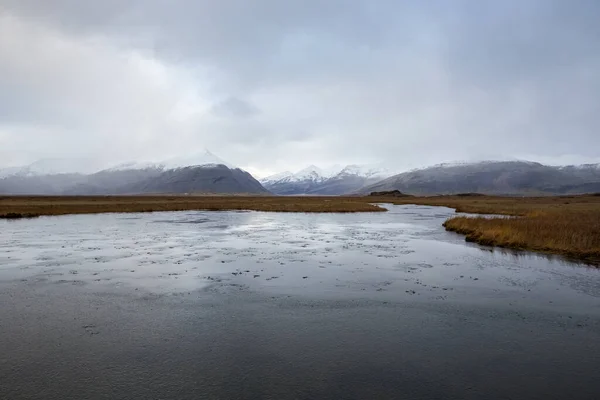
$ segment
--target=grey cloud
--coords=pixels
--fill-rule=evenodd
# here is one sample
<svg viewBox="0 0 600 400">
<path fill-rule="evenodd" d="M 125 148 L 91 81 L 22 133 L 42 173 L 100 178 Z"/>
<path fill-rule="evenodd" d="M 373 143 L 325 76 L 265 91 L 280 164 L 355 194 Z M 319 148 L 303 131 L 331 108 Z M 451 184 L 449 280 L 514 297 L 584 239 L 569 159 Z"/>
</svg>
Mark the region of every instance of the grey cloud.
<svg viewBox="0 0 600 400">
<path fill-rule="evenodd" d="M 260 113 L 260 110 L 255 106 L 249 102 L 236 97 L 229 97 L 221 101 L 220 101 L 213 105 L 212 111 L 216 116 L 224 118 L 248 118 L 256 115 Z"/>
<path fill-rule="evenodd" d="M 92 154 L 106 143 L 119 143 L 118 157 L 152 158 L 162 152 L 177 153 L 196 146 L 209 147 L 230 162 L 260 169 L 294 169 L 306 164 L 371 162 L 384 160 L 408 167 L 453 159 L 503 158 L 526 154 L 546 160 L 580 156 L 582 160 L 600 156 L 592 145 L 598 138 L 600 87 L 600 4 L 595 0 L 467 1 L 294 1 L 260 0 L 186 1 L 146 0 L 83 2 L 75 0 L 0 0 L 0 8 L 25 27 L 15 34 L 31 33 L 22 43 L 31 42 L 30 53 L 0 53 L 0 71 L 0 146 L 12 146 L 14 152 L 25 152 L 9 143 L 17 125 L 21 132 L 40 132 L 70 141 Z M 59 68 L 34 42 L 56 36 L 64 68 Z M 65 152 L 78 151 L 64 144 Z"/>
</svg>

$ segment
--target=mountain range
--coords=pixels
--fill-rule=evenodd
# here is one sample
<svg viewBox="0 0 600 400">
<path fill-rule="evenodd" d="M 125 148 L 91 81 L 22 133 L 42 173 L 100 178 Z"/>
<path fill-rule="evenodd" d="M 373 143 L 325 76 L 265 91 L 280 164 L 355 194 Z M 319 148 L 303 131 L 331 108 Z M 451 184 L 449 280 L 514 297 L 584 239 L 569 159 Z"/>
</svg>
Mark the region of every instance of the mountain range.
<svg viewBox="0 0 600 400">
<path fill-rule="evenodd" d="M 296 195 L 327 195 L 360 194 L 397 190 L 403 193 L 417 195 L 472 193 L 511 195 L 533 195 L 574 194 L 600 192 L 600 164 L 589 164 L 573 166 L 550 166 L 528 161 L 487 161 L 471 163 L 440 164 L 435 166 L 398 173 L 383 165 L 350 165 L 343 167 L 337 166 L 325 169 L 312 165 L 297 172 L 284 172 L 264 178 L 258 181 L 247 172 L 224 161 L 207 150 L 191 157 L 169 159 L 158 162 L 129 162 L 96 172 L 84 173 L 78 171 L 76 166 L 82 164 L 61 160 L 42 160 L 30 165 L 0 170 L 0 194 L 35 195 L 85 195 L 193 193 L 230 193 Z"/>
<path fill-rule="evenodd" d="M 260 194 L 269 192 L 248 173 L 225 162 L 207 150 L 202 153 L 184 159 L 170 159 L 159 162 L 134 162 L 121 164 L 111 168 L 88 174 L 78 173 L 73 170 L 75 164 L 60 160 L 48 160 L 21 167 L 0 170 L 0 194 L 33 195 L 95 195 L 128 194 L 201 193 L 237 193 Z"/>
<path fill-rule="evenodd" d="M 534 162 L 520 161 L 486 161 L 474 163 L 443 164 L 398 174 L 371 185 L 365 186 L 356 192 L 363 194 L 378 191 L 398 190 L 404 193 L 417 195 L 472 193 L 507 195 L 530 195 L 575 194 L 600 192 L 600 164 L 590 164 L 574 166 L 549 166 Z"/>
<path fill-rule="evenodd" d="M 260 180 L 264 187 L 275 194 L 284 195 L 335 195 L 352 193 L 357 191 L 366 186 L 373 184 L 394 174 L 390 170 L 382 165 L 349 165 L 342 168 L 338 166 L 325 170 L 312 165 L 295 173 L 286 172 L 270 176 Z"/>
</svg>

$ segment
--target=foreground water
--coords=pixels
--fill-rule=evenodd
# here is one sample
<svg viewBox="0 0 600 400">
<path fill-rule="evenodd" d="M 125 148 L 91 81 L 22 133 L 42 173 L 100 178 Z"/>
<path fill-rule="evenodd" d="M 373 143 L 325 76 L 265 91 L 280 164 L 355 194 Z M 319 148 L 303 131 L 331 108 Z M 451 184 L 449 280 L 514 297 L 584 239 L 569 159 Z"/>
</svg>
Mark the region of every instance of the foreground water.
<svg viewBox="0 0 600 400">
<path fill-rule="evenodd" d="M 461 236 L 445 232 L 440 224 L 454 213 L 450 209 L 413 206 L 389 206 L 389 213 L 349 214 L 294 214 L 247 212 L 195 212 L 62 216 L 19 221 L 0 221 L 0 399 L 509 399 L 600 399 L 600 270 L 533 255 L 493 251 L 466 244 Z"/>
</svg>

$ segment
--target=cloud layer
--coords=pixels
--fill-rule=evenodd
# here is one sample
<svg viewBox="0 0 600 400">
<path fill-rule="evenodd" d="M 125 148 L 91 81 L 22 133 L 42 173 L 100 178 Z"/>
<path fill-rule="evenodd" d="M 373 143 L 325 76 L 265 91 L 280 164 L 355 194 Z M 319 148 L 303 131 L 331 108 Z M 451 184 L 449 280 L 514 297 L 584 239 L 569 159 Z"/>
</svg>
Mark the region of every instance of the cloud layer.
<svg viewBox="0 0 600 400">
<path fill-rule="evenodd" d="M 69 0 L 0 0 L 0 165 L 15 165 L 47 157 L 87 157 L 93 165 L 109 165 L 131 160 L 163 159 L 209 149 L 232 163 L 261 174 L 312 165 L 384 162 L 403 168 L 459 159 L 509 158 L 524 157 L 550 162 L 584 162 L 598 159 L 600 115 L 600 3 L 594 0 L 470 1 L 379 1 L 178 0 L 111 0 L 100 2 Z"/>
</svg>

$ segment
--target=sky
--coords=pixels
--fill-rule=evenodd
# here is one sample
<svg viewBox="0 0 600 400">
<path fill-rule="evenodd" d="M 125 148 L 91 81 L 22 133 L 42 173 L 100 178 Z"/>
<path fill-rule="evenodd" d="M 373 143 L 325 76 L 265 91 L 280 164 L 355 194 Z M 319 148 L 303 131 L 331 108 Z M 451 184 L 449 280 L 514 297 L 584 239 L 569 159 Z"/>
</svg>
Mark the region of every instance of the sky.
<svg viewBox="0 0 600 400">
<path fill-rule="evenodd" d="M 316 165 L 383 163 L 401 170 L 456 160 L 525 159 L 552 164 L 600 162 L 600 2 L 596 0 L 413 0 L 0 0 L 0 167 L 21 165 L 45 158 L 75 158 L 86 168 L 107 167 L 129 161 L 151 161 L 191 155 L 208 149 L 222 158 L 259 176 Z"/>
</svg>

